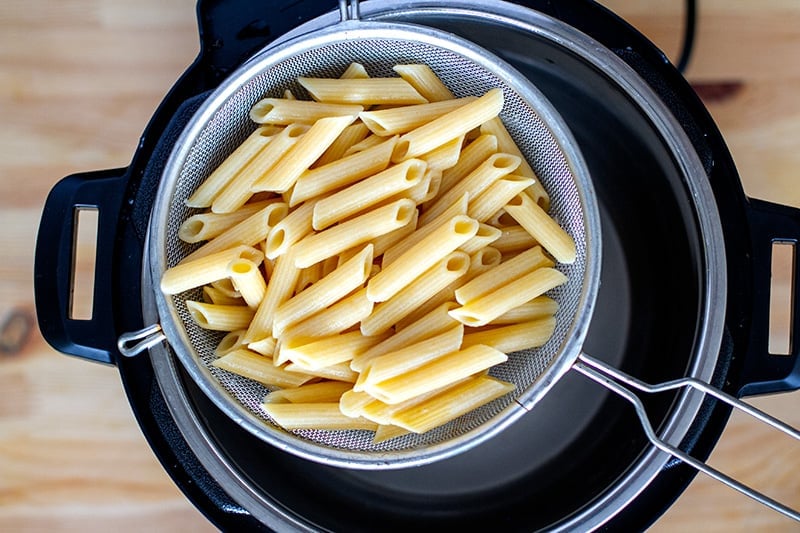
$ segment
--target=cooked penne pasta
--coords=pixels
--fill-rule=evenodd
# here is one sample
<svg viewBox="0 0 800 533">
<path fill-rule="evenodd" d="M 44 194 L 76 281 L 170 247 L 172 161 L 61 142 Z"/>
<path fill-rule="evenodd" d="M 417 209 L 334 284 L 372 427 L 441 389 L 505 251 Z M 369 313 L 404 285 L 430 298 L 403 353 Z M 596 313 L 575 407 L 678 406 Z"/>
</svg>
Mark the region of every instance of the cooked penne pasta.
<svg viewBox="0 0 800 533">
<path fill-rule="evenodd" d="M 288 126 L 280 133 L 274 136 L 271 142 L 258 153 L 220 192 L 214 200 L 211 206 L 212 213 L 227 213 L 235 211 L 247 202 L 254 194 L 252 190 L 253 184 L 272 169 L 286 152 L 310 129 L 308 125 L 293 124 Z"/>
<path fill-rule="evenodd" d="M 426 170 L 427 166 L 423 160 L 411 159 L 399 164 L 391 166 L 385 170 L 326 197 L 315 204 L 313 214 L 312 225 L 315 230 L 322 230 L 335 223 L 349 218 L 374 206 L 379 202 L 411 188 L 420 182 Z"/>
<path fill-rule="evenodd" d="M 506 354 L 487 346 L 475 345 L 440 357 L 425 365 L 400 375 L 378 383 L 364 383 L 364 390 L 377 399 L 388 404 L 396 404 L 443 387 L 487 369 L 495 365 L 505 362 L 509 358 Z"/>
<path fill-rule="evenodd" d="M 454 98 L 452 93 L 428 65 L 422 64 L 406 64 L 402 65 L 395 65 L 393 69 L 399 76 L 410 84 L 424 97 L 431 102 L 446 100 Z"/>
<path fill-rule="evenodd" d="M 247 348 L 252 351 L 266 357 L 273 357 L 276 349 L 277 343 L 276 339 L 272 338 L 271 336 L 267 336 L 258 341 L 247 343 Z M 244 335 L 242 339 L 243 341 Z"/>
<path fill-rule="evenodd" d="M 374 305 L 366 296 L 366 289 L 361 289 L 325 309 L 290 327 L 283 331 L 282 338 L 289 339 L 305 337 L 326 336 L 341 332 L 355 325 L 371 313 Z"/>
<path fill-rule="evenodd" d="M 409 223 L 388 233 L 374 238 L 371 242 L 374 246 L 374 253 L 376 257 L 384 255 L 388 250 L 398 246 L 416 232 L 419 215 L 419 210 L 415 209 Z"/>
<path fill-rule="evenodd" d="M 501 227 L 502 236 L 492 245 L 503 254 L 522 251 L 533 247 L 539 244 L 521 225 Z"/>
<path fill-rule="evenodd" d="M 493 183 L 482 193 L 469 202 L 468 215 L 480 222 L 486 222 L 496 213 L 503 208 L 509 201 L 528 187 L 535 181 L 532 179 L 514 175 L 506 175 Z"/>
<path fill-rule="evenodd" d="M 529 196 L 525 193 L 520 193 L 507 204 L 504 209 L 510 215 L 523 227 L 558 261 L 569 264 L 574 262 L 576 258 L 576 247 L 575 242 L 570 235 Z"/>
<path fill-rule="evenodd" d="M 203 301 L 207 303 L 230 305 L 244 305 L 240 295 L 234 296 L 230 296 L 223 291 L 211 285 L 203 285 Z"/>
<path fill-rule="evenodd" d="M 558 309 L 558 302 L 547 296 L 539 296 L 530 301 L 511 309 L 490 322 L 490 325 L 501 325 L 512 324 L 529 321 L 554 315 Z"/>
<path fill-rule="evenodd" d="M 202 208 L 210 207 L 213 201 L 226 184 L 263 148 L 270 142 L 273 136 L 281 130 L 272 126 L 259 127 L 225 159 L 201 184 L 185 202 L 188 207 Z"/>
<path fill-rule="evenodd" d="M 450 206 L 455 201 L 465 194 L 469 194 L 469 198 L 474 198 L 478 196 L 499 179 L 515 171 L 520 162 L 520 158 L 509 154 L 499 153 L 490 156 L 471 173 L 437 198 L 425 211 L 420 218 L 420 222 L 424 224 L 436 217 Z"/>
<path fill-rule="evenodd" d="M 357 373 L 351 370 L 347 363 L 342 363 L 317 369 L 311 369 L 295 363 L 288 363 L 285 368 L 289 372 L 301 374 L 310 378 L 320 378 L 351 383 L 355 382 L 357 378 Z"/>
<path fill-rule="evenodd" d="M 233 226 L 216 237 L 196 249 L 182 260 L 181 264 L 193 261 L 233 247 L 243 245 L 252 247 L 264 240 L 270 229 L 286 216 L 288 212 L 288 205 L 282 202 L 274 202 L 267 205 L 262 209 L 241 222 Z"/>
<path fill-rule="evenodd" d="M 464 140 L 464 136 L 460 136 L 426 153 L 419 156 L 419 158 L 425 161 L 428 165 L 429 169 L 437 171 L 441 173 L 445 170 L 452 168 L 457 162 L 463 146 Z"/>
<path fill-rule="evenodd" d="M 426 99 L 419 94 L 409 83 L 401 78 L 382 78 L 346 79 L 299 77 L 297 80 L 300 85 L 305 88 L 315 101 L 345 104 L 374 105 L 390 104 L 395 105 L 404 105 L 426 103 Z"/>
<path fill-rule="evenodd" d="M 341 159 L 350 148 L 365 139 L 370 132 L 366 125 L 359 121 L 346 127 L 343 131 L 320 157 L 315 162 L 311 168 L 317 168 Z"/>
<path fill-rule="evenodd" d="M 540 182 L 538 177 L 522 154 L 517 145 L 500 119 L 496 117 L 480 125 L 480 132 L 494 135 L 497 139 L 499 151 L 510 153 L 519 156 L 522 160 L 519 173 L 523 176 L 535 179 L 535 183 L 528 189 L 535 201 L 545 210 L 549 210 L 550 200 L 549 196 Z"/>
<path fill-rule="evenodd" d="M 367 297 L 374 302 L 382 302 L 389 299 L 438 262 L 476 235 L 479 226 L 477 221 L 465 216 L 456 216 L 443 224 L 398 257 L 391 264 L 384 266 L 380 273 L 370 280 L 367 285 Z"/>
<path fill-rule="evenodd" d="M 363 412 L 365 407 L 370 404 L 376 402 L 375 398 L 364 392 L 353 390 L 350 384 L 351 389 L 343 393 L 339 399 L 339 407 L 342 413 L 347 416 L 355 418 L 363 416 Z"/>
<path fill-rule="evenodd" d="M 246 328 L 252 319 L 254 314 L 254 310 L 246 306 L 209 304 L 202 302 L 187 300 L 186 305 L 190 315 L 196 324 L 205 329 L 228 332 Z"/>
<path fill-rule="evenodd" d="M 315 234 L 309 235 L 294 245 L 295 265 L 299 268 L 303 268 L 354 247 L 367 242 L 372 239 L 390 232 L 409 223 L 413 217 L 413 213 L 416 209 L 415 204 L 410 199 L 403 199 L 382 207 L 377 208 Z"/>
<path fill-rule="evenodd" d="M 364 139 L 353 145 L 345 151 L 344 155 L 348 156 L 367 150 L 383 143 L 386 139 L 386 137 L 377 135 L 370 133 Z"/>
<path fill-rule="evenodd" d="M 477 233 L 458 248 L 471 256 L 480 250 L 490 245 L 498 239 L 502 234 L 501 230 L 492 226 L 483 223 L 479 223 Z"/>
<path fill-rule="evenodd" d="M 182 223 L 178 231 L 178 237 L 183 241 L 189 243 L 195 243 L 205 241 L 214 238 L 228 229 L 264 208 L 271 201 L 261 201 L 252 204 L 248 204 L 233 212 L 229 213 L 212 213 L 208 212 L 200 213 L 191 216 Z"/>
<path fill-rule="evenodd" d="M 492 155 L 498 153 L 496 136 L 486 134 L 482 134 L 462 148 L 458 160 L 455 165 L 443 171 L 442 184 L 443 190 L 449 189 L 473 171 L 482 163 Z"/>
<path fill-rule="evenodd" d="M 289 203 L 291 208 L 307 200 L 352 184 L 377 172 L 384 170 L 389 165 L 392 152 L 398 138 L 391 138 L 386 140 L 380 139 L 380 143 L 370 148 L 342 158 L 304 172 L 298 179 L 293 188 Z"/>
<path fill-rule="evenodd" d="M 351 385 L 345 382 L 331 381 L 325 381 L 316 383 L 304 384 L 295 388 L 279 389 L 271 391 L 264 397 L 263 403 L 319 403 L 338 402 L 343 394 L 351 389 Z"/>
<path fill-rule="evenodd" d="M 357 288 L 363 285 L 370 273 L 373 259 L 373 249 L 371 245 L 367 245 L 357 255 L 304 291 L 294 296 L 282 304 L 275 312 L 272 331 L 274 337 L 278 338 L 286 327 L 293 325 L 338 301 Z"/>
<path fill-rule="evenodd" d="M 192 261 L 185 261 L 166 270 L 162 276 L 160 287 L 165 294 L 177 294 L 193 288 L 202 286 L 226 277 L 228 263 L 237 258 L 246 258 L 258 262 L 263 258 L 263 254 L 258 250 L 249 246 L 241 245 L 199 258 Z"/>
<path fill-rule="evenodd" d="M 259 124 L 268 124 L 285 126 L 297 123 L 305 123 L 312 124 L 320 119 L 333 116 L 350 116 L 357 115 L 364 110 L 362 105 L 348 105 L 277 98 L 264 98 L 252 106 L 249 115 L 252 120 Z"/>
<path fill-rule="evenodd" d="M 280 347 L 281 359 L 291 361 L 307 368 L 316 370 L 322 368 L 350 361 L 354 357 L 364 352 L 369 348 L 382 340 L 381 336 L 367 337 L 356 331 L 338 333 L 324 337 L 302 338 L 289 339 L 281 343 Z"/>
<path fill-rule="evenodd" d="M 286 253 L 291 247 L 294 244 L 313 231 L 312 223 L 314 206 L 317 200 L 312 200 L 303 204 L 296 209 L 292 211 L 270 229 L 266 237 L 265 246 L 265 256 L 269 259 L 274 259 Z"/>
<path fill-rule="evenodd" d="M 409 434 L 410 432 L 398 426 L 379 424 L 374 434 L 373 441 L 374 444 L 379 444 L 383 442 Z"/>
<path fill-rule="evenodd" d="M 388 300 L 380 303 L 375 306 L 373 313 L 361 322 L 361 332 L 366 335 L 377 335 L 389 330 L 396 323 L 453 281 L 465 274 L 469 266 L 469 256 L 463 252 L 457 251 L 448 255 Z"/>
<path fill-rule="evenodd" d="M 488 294 L 511 281 L 515 280 L 539 268 L 552 266 L 555 264 L 543 252 L 541 247 L 534 247 L 509 260 L 503 262 L 490 271 L 480 275 L 469 281 L 455 291 L 456 300 L 462 304 L 469 302 Z"/>
<path fill-rule="evenodd" d="M 550 267 L 544 267 L 533 271 L 499 288 L 491 293 L 470 301 L 461 307 L 450 311 L 451 315 L 466 325 L 475 327 L 485 325 L 511 309 L 540 295 L 566 282 L 567 278 L 564 274 Z"/>
<path fill-rule="evenodd" d="M 299 276 L 299 269 L 295 267 L 293 253 L 290 251 L 278 258 L 266 289 L 265 295 L 250 324 L 245 335 L 245 342 L 255 342 L 273 334 L 273 324 L 275 312 L 278 307 L 292 296 Z"/>
<path fill-rule="evenodd" d="M 288 388 L 298 387 L 312 378 L 308 376 L 290 372 L 284 368 L 274 366 L 270 358 L 259 355 L 246 349 L 237 349 L 213 361 L 212 365 L 219 368 L 248 378 L 268 386 Z"/>
<path fill-rule="evenodd" d="M 315 429 L 322 430 L 377 430 L 377 424 L 362 418 L 354 418 L 348 417 L 341 413 L 338 402 L 329 402 L 325 403 L 267 403 L 262 406 L 263 410 L 274 420 L 276 424 L 287 430 Z"/>
<path fill-rule="evenodd" d="M 246 259 L 234 259 L 228 266 L 228 275 L 237 291 L 241 294 L 248 307 L 255 309 L 260 305 L 266 291 L 266 282 L 256 262 Z"/>
<path fill-rule="evenodd" d="M 292 187 L 303 172 L 307 171 L 316 160 L 322 155 L 341 133 L 349 125 L 355 120 L 355 116 L 345 115 L 346 116 L 328 117 L 317 120 L 311 127 L 284 155 L 271 169 L 268 173 L 252 184 L 251 190 L 255 192 L 260 191 L 272 191 L 280 193 L 287 191 Z"/>
<path fill-rule="evenodd" d="M 370 77 L 363 64 L 356 62 L 352 62 L 347 68 L 340 76 L 340 79 L 364 79 Z"/>
<path fill-rule="evenodd" d="M 455 110 L 445 114 L 401 136 L 392 157 L 393 162 L 399 162 L 405 159 L 420 156 L 453 139 L 461 136 L 499 114 L 503 105 L 503 95 L 500 89 L 492 89 L 477 99 Z"/>
<path fill-rule="evenodd" d="M 395 107 L 371 111 L 363 111 L 358 115 L 362 122 L 374 133 L 381 136 L 389 136 L 397 134 L 406 133 L 448 113 L 458 109 L 471 102 L 476 101 L 476 97 L 469 96 L 463 98 L 413 105 Z"/>
<path fill-rule="evenodd" d="M 229 331 L 220 341 L 214 351 L 215 356 L 220 357 L 233 351 L 244 347 L 242 341 L 245 331 L 244 329 Z"/>
<path fill-rule="evenodd" d="M 295 288 L 295 293 L 300 292 L 312 285 L 322 277 L 321 273 L 323 264 L 320 262 L 303 269 L 302 268 L 299 274 L 297 284 Z"/>
<path fill-rule="evenodd" d="M 487 376 L 477 376 L 451 388 L 422 403 L 407 408 L 392 415 L 390 419 L 393 424 L 416 433 L 423 433 L 442 425 L 507 394 L 515 389 L 515 385 Z"/>
<path fill-rule="evenodd" d="M 472 331 L 464 335 L 463 348 L 478 344 L 490 346 L 505 353 L 510 353 L 525 349 L 540 347 L 548 341 L 554 332 L 556 322 L 554 317 L 550 316 L 531 321 L 499 326 L 479 331 Z"/>
</svg>

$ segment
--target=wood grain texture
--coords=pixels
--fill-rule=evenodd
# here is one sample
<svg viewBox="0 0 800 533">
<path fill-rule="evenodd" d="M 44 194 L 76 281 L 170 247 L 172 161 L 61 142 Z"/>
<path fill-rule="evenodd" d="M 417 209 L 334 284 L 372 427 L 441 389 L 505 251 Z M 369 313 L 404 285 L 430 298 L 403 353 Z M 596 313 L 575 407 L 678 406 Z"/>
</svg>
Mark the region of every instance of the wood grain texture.
<svg viewBox="0 0 800 533">
<path fill-rule="evenodd" d="M 70 173 L 128 165 L 140 134 L 163 96 L 198 52 L 193 0 L 73 0 L 66 2 L 7 0 L 0 2 L 0 244 L 0 325 L 12 314 L 33 319 L 33 246 L 44 199 L 57 180 Z M 133 418 L 116 370 L 63 356 L 47 346 L 34 327 L 17 351 L 0 353 L 0 531 L 45 531 L 94 530 L 136 531 L 214 530 L 182 495 L 158 463 Z M 795 176 L 800 165 L 800 64 L 800 4 L 795 0 L 701 0 L 698 41 L 687 78 L 696 83 L 741 83 L 741 89 L 707 103 L 733 153 L 748 195 L 800 207 L 800 193 Z M 710 462 L 786 503 L 800 509 L 800 448 L 792 441 L 742 416 L 734 416 Z M 652 531 L 792 531 L 797 526 L 700 474 L 678 501 L 654 526 Z M 678 56 L 683 4 L 681 0 L 602 1 L 655 41 L 670 58 Z M 799 392 L 756 399 L 754 403 L 796 427 L 800 426 Z"/>
</svg>

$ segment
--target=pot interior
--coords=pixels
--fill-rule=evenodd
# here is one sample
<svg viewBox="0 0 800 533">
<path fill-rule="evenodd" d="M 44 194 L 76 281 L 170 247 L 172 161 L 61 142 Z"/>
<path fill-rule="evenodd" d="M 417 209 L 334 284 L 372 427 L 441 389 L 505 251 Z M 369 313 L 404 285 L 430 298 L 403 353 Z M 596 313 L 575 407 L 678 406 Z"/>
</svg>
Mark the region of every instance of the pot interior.
<svg viewBox="0 0 800 533">
<path fill-rule="evenodd" d="M 391 524 L 393 528 L 438 529 L 442 526 L 531 530 L 564 524 L 616 484 L 649 447 L 631 406 L 576 373 L 569 372 L 533 410 L 493 439 L 456 457 L 425 466 L 382 472 L 326 467 L 291 455 L 256 439 L 217 409 L 173 360 L 169 371 L 156 369 L 162 389 L 176 386 L 199 425 L 202 441 L 187 439 L 202 460 L 218 462 L 215 470 L 230 477 L 220 482 L 255 516 L 270 524 L 287 515 L 294 524 L 319 529 L 358 531 Z M 571 52 L 539 36 L 510 27 L 497 28 L 486 20 L 415 12 L 412 20 L 459 34 L 505 59 L 524 74 L 547 96 L 572 130 L 592 174 L 602 213 L 603 259 L 600 291 L 585 351 L 643 380 L 657 382 L 685 375 L 692 365 L 701 326 L 702 243 L 693 201 L 672 152 L 636 103 L 622 92 L 615 81 Z M 667 420 L 677 396 L 666 394 L 644 399 L 655 427 Z M 396 22 L 410 16 L 400 10 L 384 17 Z"/>
</svg>

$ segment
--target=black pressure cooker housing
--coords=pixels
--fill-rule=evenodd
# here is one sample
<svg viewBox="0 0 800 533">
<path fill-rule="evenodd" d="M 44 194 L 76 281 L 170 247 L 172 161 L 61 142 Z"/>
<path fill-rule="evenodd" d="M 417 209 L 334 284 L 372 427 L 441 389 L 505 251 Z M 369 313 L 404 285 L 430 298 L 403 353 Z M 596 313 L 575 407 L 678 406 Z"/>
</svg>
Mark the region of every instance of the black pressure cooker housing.
<svg viewBox="0 0 800 533">
<path fill-rule="evenodd" d="M 177 426 L 155 377 L 149 357 L 122 358 L 116 348 L 119 335 L 145 326 L 141 310 L 143 257 L 150 211 L 164 165 L 184 125 L 207 96 L 230 72 L 276 37 L 332 9 L 331 1 L 299 1 L 199 0 L 197 10 L 201 43 L 201 53 L 164 99 L 145 130 L 129 167 L 72 176 L 60 181 L 47 201 L 36 252 L 36 295 L 40 326 L 46 339 L 60 351 L 117 366 L 136 417 L 149 443 L 176 484 L 207 518 L 222 529 L 270 529 L 232 499 L 195 456 Z M 588 0 L 531 1 L 517 2 L 580 30 L 608 48 L 635 70 L 669 107 L 690 140 L 708 176 L 723 225 L 728 273 L 725 331 L 712 384 L 734 395 L 774 392 L 799 388 L 797 356 L 774 358 L 767 354 L 770 249 L 773 236 L 800 235 L 799 219 L 792 209 L 747 198 L 721 135 L 692 88 L 651 42 L 607 9 Z M 390 516 L 389 528 L 420 528 L 419 519 L 432 528 L 447 525 L 470 530 L 498 526 L 511 530 L 545 528 L 553 522 L 535 522 L 526 486 L 509 486 L 503 495 L 520 494 L 490 521 L 484 494 L 462 497 L 450 503 L 383 499 L 362 487 L 330 486 L 314 477 L 315 466 L 257 441 L 222 414 L 199 392 L 193 396 L 202 423 L 214 424 L 230 445 L 253 448 L 251 454 L 269 458 L 276 487 L 283 486 L 287 492 L 283 501 L 296 501 L 298 514 L 313 506 L 315 514 L 333 516 L 322 528 L 354 530 L 354 523 L 337 519 L 335 507 L 351 497 L 375 500 L 361 506 L 365 513 L 357 526 L 366 530 L 388 524 L 376 521 Z M 69 301 L 69 272 L 52 272 L 48 265 L 70 265 L 73 207 L 82 204 L 99 206 L 98 243 L 98 252 L 93 319 L 86 321 L 68 320 L 64 311 Z M 574 464 L 633 459 L 645 445 L 639 424 L 619 398 L 610 397 L 601 409 L 613 415 L 599 419 L 584 430 L 598 435 L 596 448 L 568 450 Z M 669 507 L 696 474 L 694 470 L 675 460 L 604 527 L 613 530 L 637 530 L 647 527 Z M 697 458 L 706 459 L 727 422 L 731 409 L 708 399 L 680 447 Z M 623 370 L 653 382 L 680 376 L 681 367 L 654 376 L 645 361 L 625 361 Z M 571 464 L 552 464 L 553 479 L 552 494 L 567 494 L 576 489 L 566 485 Z M 575 503 L 539 494 L 537 503 L 551 515 L 568 514 Z M 587 492 L 610 481 L 599 476 L 583 480 Z M 306 495 L 288 480 L 299 475 L 313 490 Z M 648 404 L 656 411 L 669 409 L 669 398 Z M 56 295 L 62 309 L 54 309 L 42 299 Z M 633 227 L 627 240 L 640 239 Z M 58 227 L 45 221 L 67 221 Z M 55 237 L 58 246 L 43 245 Z M 618 439 L 602 439 L 615 432 Z"/>
</svg>

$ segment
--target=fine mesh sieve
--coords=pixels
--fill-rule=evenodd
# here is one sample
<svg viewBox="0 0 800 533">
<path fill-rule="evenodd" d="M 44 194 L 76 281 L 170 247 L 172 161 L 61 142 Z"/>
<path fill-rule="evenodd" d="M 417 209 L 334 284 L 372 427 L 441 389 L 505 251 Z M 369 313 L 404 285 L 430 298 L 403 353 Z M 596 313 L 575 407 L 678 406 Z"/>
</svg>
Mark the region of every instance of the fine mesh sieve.
<svg viewBox="0 0 800 533">
<path fill-rule="evenodd" d="M 162 329 L 172 349 L 191 377 L 220 409 L 259 438 L 297 455 L 329 464 L 359 468 L 394 468 L 431 462 L 461 452 L 491 437 L 530 409 L 577 359 L 588 326 L 598 286 L 600 258 L 599 217 L 589 177 L 575 142 L 553 107 L 529 81 L 497 57 L 453 35 L 422 26 L 365 22 L 353 19 L 262 51 L 239 69 L 210 96 L 181 135 L 165 169 L 149 227 L 149 249 L 152 279 L 159 280 L 166 269 L 175 265 L 196 247 L 178 239 L 178 228 L 195 210 L 185 207 L 185 201 L 202 182 L 255 128 L 248 114 L 251 106 L 264 97 L 279 97 L 286 88 L 304 100 L 308 96 L 295 79 L 300 76 L 338 77 L 352 61 L 362 63 L 372 77 L 396 76 L 391 66 L 402 63 L 424 63 L 431 67 L 456 96 L 481 95 L 493 88 L 502 88 L 505 102 L 500 117 L 551 197 L 550 213 L 576 241 L 577 259 L 573 264 L 557 266 L 569 280 L 548 294 L 559 303 L 555 333 L 545 346 L 510 354 L 507 362 L 491 369 L 492 376 L 514 383 L 517 390 L 445 425 L 421 435 L 409 434 L 374 445 L 370 431 L 286 431 L 274 424 L 260 407 L 268 388 L 212 366 L 214 351 L 223 334 L 199 328 L 190 318 L 185 301 L 201 298 L 200 289 L 165 297 L 154 284 Z"/>
</svg>

